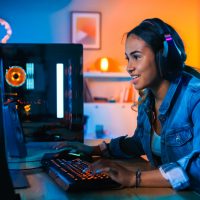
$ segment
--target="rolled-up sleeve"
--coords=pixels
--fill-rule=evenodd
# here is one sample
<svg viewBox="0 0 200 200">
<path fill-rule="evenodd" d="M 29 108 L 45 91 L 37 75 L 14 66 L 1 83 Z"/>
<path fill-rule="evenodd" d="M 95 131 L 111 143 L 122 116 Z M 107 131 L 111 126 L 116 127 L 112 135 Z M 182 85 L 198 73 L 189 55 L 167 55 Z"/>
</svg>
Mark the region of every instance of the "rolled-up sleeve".
<svg viewBox="0 0 200 200">
<path fill-rule="evenodd" d="M 200 166 L 200 151 L 194 151 L 190 154 L 182 158 L 176 162 L 170 163 L 165 164 L 160 166 L 159 169 L 164 178 L 168 180 L 173 188 L 176 190 L 180 190 L 188 188 L 188 187 L 200 193 L 200 172 L 199 174 Z"/>
<path fill-rule="evenodd" d="M 175 163 L 171 163 L 165 164 L 159 167 L 159 169 L 164 178 L 169 181 L 173 189 L 178 190 L 184 189 L 188 187 L 190 185 L 188 176 L 178 163 L 174 162 Z"/>
<path fill-rule="evenodd" d="M 120 136 L 122 137 L 115 138 L 110 141 L 109 146 L 109 150 L 110 154 L 114 157 L 130 158 L 133 156 L 128 155 L 122 151 L 120 144 L 120 142 L 126 138 L 128 136 Z"/>
</svg>

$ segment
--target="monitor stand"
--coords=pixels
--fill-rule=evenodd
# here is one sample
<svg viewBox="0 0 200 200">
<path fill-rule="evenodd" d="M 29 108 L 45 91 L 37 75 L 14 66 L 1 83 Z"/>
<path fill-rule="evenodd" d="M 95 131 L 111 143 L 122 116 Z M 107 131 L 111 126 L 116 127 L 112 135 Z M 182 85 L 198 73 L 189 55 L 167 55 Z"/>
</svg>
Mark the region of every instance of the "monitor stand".
<svg viewBox="0 0 200 200">
<path fill-rule="evenodd" d="M 25 188 L 29 187 L 29 184 L 26 176 L 24 172 L 24 170 L 36 168 L 41 167 L 41 160 L 44 154 L 47 153 L 55 153 L 59 150 L 56 150 L 52 147 L 55 146 L 57 144 L 61 143 L 59 142 L 30 142 L 26 144 L 27 154 L 27 156 L 23 158 L 15 157 L 9 157 L 8 155 L 8 163 L 10 174 L 14 188 Z"/>
<path fill-rule="evenodd" d="M 12 182 L 13 183 L 13 187 L 16 189 L 25 188 L 29 187 L 29 185 L 26 175 L 22 172 L 24 171 L 20 170 L 11 169 L 9 170 Z"/>
<path fill-rule="evenodd" d="M 9 169 L 23 170 L 40 168 L 42 166 L 41 164 L 41 160 L 44 154 L 47 153 L 56 153 L 60 150 L 55 150 L 57 149 L 53 148 L 54 146 L 59 144 L 63 142 L 57 141 L 59 142 L 53 141 L 51 142 L 30 142 L 26 143 L 27 155 L 26 157 L 22 158 L 16 157 L 12 157 L 8 156 L 8 163 Z"/>
</svg>

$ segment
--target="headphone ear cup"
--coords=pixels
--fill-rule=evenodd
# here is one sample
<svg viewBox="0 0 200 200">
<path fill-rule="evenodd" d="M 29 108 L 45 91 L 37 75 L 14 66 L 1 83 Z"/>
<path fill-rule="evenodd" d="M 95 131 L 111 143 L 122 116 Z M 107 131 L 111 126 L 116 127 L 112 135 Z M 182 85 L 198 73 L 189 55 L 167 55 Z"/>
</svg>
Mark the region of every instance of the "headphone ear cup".
<svg viewBox="0 0 200 200">
<path fill-rule="evenodd" d="M 156 63 L 161 77 L 167 79 L 167 80 L 171 80 L 178 75 L 182 71 L 184 62 L 180 51 L 176 45 L 172 38 L 169 40 L 165 40 L 163 43 L 163 49 L 156 53 Z"/>
</svg>

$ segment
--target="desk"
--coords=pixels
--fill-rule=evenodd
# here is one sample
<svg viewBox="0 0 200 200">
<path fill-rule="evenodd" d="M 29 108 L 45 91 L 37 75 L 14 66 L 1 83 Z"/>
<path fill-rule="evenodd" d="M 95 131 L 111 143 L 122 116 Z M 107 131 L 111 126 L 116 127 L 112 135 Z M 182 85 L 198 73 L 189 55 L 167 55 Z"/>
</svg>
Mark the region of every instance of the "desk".
<svg viewBox="0 0 200 200">
<path fill-rule="evenodd" d="M 20 194 L 22 200 L 81 200 L 104 200 L 102 199 L 109 200 L 121 199 L 128 200 L 145 200 L 149 199 L 166 200 L 189 200 L 187 199 L 195 200 L 200 200 L 200 195 L 196 194 L 195 192 L 187 191 L 176 192 L 170 188 L 126 188 L 118 190 L 91 191 L 88 192 L 74 193 L 65 192 L 57 185 L 52 180 L 47 174 L 43 172 L 41 168 L 34 169 L 29 169 L 24 171 L 27 177 L 30 187 L 25 189 L 16 189 L 16 193 Z M 143 160 L 131 160 L 127 161 L 119 160 L 118 162 L 125 164 L 128 167 L 137 169 L 139 166 L 143 170 L 151 169 L 149 163 Z"/>
<path fill-rule="evenodd" d="M 177 192 L 169 188 L 126 188 L 118 190 L 91 191 L 87 192 L 78 193 L 70 193 L 63 191 L 60 187 L 55 184 L 49 176 L 40 169 L 36 169 L 34 170 L 29 170 L 25 172 L 29 181 L 30 187 L 25 189 L 17 189 L 16 192 L 20 194 L 22 200 L 77 200 L 75 199 L 82 200 L 101 200 L 103 199 L 108 200 L 112 200 L 116 199 L 125 200 L 145 200 L 149 199 L 166 200 L 199 200 L 200 196 L 196 193 L 187 191 Z"/>
<path fill-rule="evenodd" d="M 199 200 L 200 196 L 192 192 L 180 192 L 176 193 L 176 192 L 169 188 L 128 188 L 119 190 L 115 190 L 99 191 L 95 192 L 93 191 L 85 193 L 79 193 L 75 194 L 71 193 L 66 193 L 55 184 L 45 173 L 41 172 L 35 172 L 35 173 L 27 175 L 30 185 L 30 187 L 26 189 L 19 189 L 15 191 L 20 194 L 22 200 L 77 200 L 75 199 L 82 200 L 100 200 L 104 199 L 107 200 L 122 199 L 127 200 L 131 199 L 138 200 L 156 199 L 169 200 Z"/>
</svg>

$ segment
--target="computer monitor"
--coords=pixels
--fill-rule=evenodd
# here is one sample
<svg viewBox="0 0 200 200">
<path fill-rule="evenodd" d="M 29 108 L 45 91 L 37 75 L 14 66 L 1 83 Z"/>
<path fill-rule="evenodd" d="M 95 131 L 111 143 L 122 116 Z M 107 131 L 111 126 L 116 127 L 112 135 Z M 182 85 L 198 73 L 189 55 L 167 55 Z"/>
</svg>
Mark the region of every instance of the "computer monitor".
<svg viewBox="0 0 200 200">
<path fill-rule="evenodd" d="M 5 141 L 4 122 L 4 108 L 3 110 L 4 102 L 4 87 L 3 74 L 3 70 L 1 66 L 0 69 L 0 178 L 0 195 L 5 199 L 11 199 L 15 200 L 16 199 L 20 199 L 20 197 L 19 195 L 15 193 L 11 178 L 8 168 L 7 157 Z"/>
<path fill-rule="evenodd" d="M 83 142 L 83 88 L 83 48 L 81 44 L 28 44 L 24 43 L 20 44 L 14 44 L 8 43 L 6 44 L 0 44 L 0 56 L 1 64 L 3 67 L 3 76 L 5 80 L 5 102 L 16 102 L 16 106 L 22 127 L 23 133 L 19 132 L 21 138 L 22 133 L 27 141 L 56 141 L 61 140 L 78 141 Z"/>
</svg>

